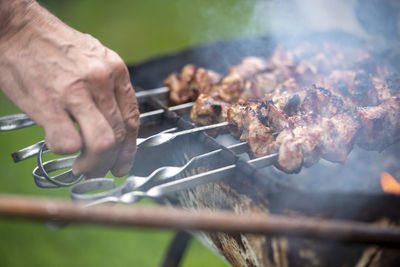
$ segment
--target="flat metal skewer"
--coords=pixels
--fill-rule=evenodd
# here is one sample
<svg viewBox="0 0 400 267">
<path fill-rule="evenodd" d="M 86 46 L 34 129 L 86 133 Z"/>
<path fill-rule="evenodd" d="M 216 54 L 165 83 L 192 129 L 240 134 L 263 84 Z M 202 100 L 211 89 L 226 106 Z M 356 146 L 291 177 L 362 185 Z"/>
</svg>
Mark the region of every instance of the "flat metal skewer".
<svg viewBox="0 0 400 267">
<path fill-rule="evenodd" d="M 37 167 L 33 171 L 33 175 L 36 185 L 41 188 L 53 188 L 70 186 L 79 182 L 83 177 L 74 176 L 71 171 L 65 171 L 52 177 L 48 175 L 53 172 L 57 172 L 67 168 L 71 168 L 76 156 L 70 156 L 45 162 L 41 161 L 39 162 Z M 192 165 L 204 160 L 213 155 L 222 151 L 222 149 L 216 150 L 199 155 L 193 158 L 182 167 L 177 167 L 167 166 L 161 167 L 154 171 L 151 175 L 157 174 L 157 180 L 165 180 L 174 176 L 188 168 Z M 227 148 L 238 154 L 248 151 L 248 145 L 246 141 L 241 143 L 229 146 Z M 146 177 L 140 177 L 140 179 L 146 179 Z M 94 182 L 98 178 L 90 180 Z M 175 128 L 169 129 L 174 131 Z M 108 177 L 103 179 L 109 179 Z"/>
<path fill-rule="evenodd" d="M 25 114 L 21 113 L 22 114 L 17 114 L 0 117 L 0 131 L 8 131 L 20 129 L 35 125 L 37 124 Z M 169 88 L 167 86 L 158 88 L 147 90 L 136 92 L 136 97 L 139 103 L 143 103 L 150 97 L 167 97 L 169 92 Z M 152 115 L 158 114 L 162 114 L 165 110 L 160 109 L 153 111 Z M 178 105 L 184 108 L 191 107 L 194 103 L 187 103 L 183 105 Z M 144 121 L 140 120 L 142 124 L 143 122 L 148 120 L 147 116 L 144 116 Z M 175 106 L 179 109 L 181 107 Z M 173 110 L 177 110 L 176 108 Z"/>
<path fill-rule="evenodd" d="M 146 102 L 148 98 L 153 97 L 163 98 L 167 99 L 170 89 L 167 87 L 162 87 L 158 88 L 140 91 L 139 92 L 135 92 L 135 95 L 139 103 L 141 103 Z"/>
<path fill-rule="evenodd" d="M 44 142 L 45 141 L 40 141 L 37 143 L 29 146 L 19 150 L 15 152 L 11 155 L 15 163 L 16 163 L 34 156 L 38 154 L 40 149 Z M 153 121 L 162 117 L 165 111 L 162 109 L 158 109 L 156 110 L 140 114 L 140 124 L 144 124 L 149 121 Z M 169 108 L 170 111 L 182 111 L 189 110 L 193 106 L 193 102 L 189 102 L 191 103 L 187 103 Z M 13 121 L 11 127 L 4 125 L 10 125 L 12 119 L 8 119 L 7 123 L 4 122 L 3 129 L 11 130 L 20 129 L 17 125 L 21 125 L 19 119 Z M 25 117 L 28 118 L 25 114 L 20 114 L 16 115 L 11 116 L 17 116 L 23 118 Z M 32 121 L 31 125 L 34 125 L 34 122 Z M 138 141 L 143 140 L 139 138 Z M 10 115 L 6 117 L 11 117 Z M 25 116 L 18 116 L 23 115 Z M 1 123 L 0 126 L 1 128 Z M 48 151 L 43 151 L 46 152 Z"/>
<path fill-rule="evenodd" d="M 11 115 L 5 116 L 0 118 L 0 131 L 10 131 L 12 130 L 19 129 L 31 126 L 36 124 L 25 114 L 14 114 L 16 115 Z"/>
<path fill-rule="evenodd" d="M 148 190 L 144 192 L 145 196 L 152 198 L 158 198 L 182 190 L 192 188 L 199 185 L 205 184 L 210 182 L 214 182 L 228 175 L 232 175 L 237 165 L 233 164 L 227 166 L 191 176 L 174 181 L 166 183 L 153 187 Z M 275 163 L 278 157 L 278 153 L 274 153 L 269 155 L 251 160 L 247 162 L 256 168 L 260 168 L 270 166 Z"/>
<path fill-rule="evenodd" d="M 189 134 L 197 132 L 202 131 L 224 127 L 228 125 L 228 122 L 223 122 L 221 123 L 194 128 L 174 133 L 162 132 L 146 138 L 137 138 L 137 147 L 146 147 L 157 146 L 172 140 L 173 139 L 178 136 Z M 44 141 L 39 141 L 39 142 L 30 146 L 24 148 L 13 153 L 12 152 L 12 157 L 15 162 L 19 162 L 28 158 L 35 156 L 39 153 L 40 149 L 43 145 Z M 43 151 L 47 152 L 48 150 Z"/>
<path fill-rule="evenodd" d="M 152 147 L 160 145 L 170 141 L 176 137 L 190 134 L 198 132 L 203 131 L 220 128 L 230 125 L 229 124 L 228 122 L 222 122 L 220 123 L 198 127 L 173 133 L 161 133 L 148 137 L 144 139 L 138 139 L 137 144 L 138 148 L 143 147 Z"/>
</svg>

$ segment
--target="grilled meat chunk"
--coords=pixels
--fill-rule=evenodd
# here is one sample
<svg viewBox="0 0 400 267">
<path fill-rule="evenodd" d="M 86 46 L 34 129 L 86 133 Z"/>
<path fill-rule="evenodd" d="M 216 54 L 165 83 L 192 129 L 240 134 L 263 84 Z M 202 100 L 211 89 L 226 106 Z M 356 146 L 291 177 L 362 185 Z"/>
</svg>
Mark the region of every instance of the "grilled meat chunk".
<svg viewBox="0 0 400 267">
<path fill-rule="evenodd" d="M 255 156 L 262 156 L 268 154 L 269 150 L 267 144 L 274 142 L 274 137 L 270 127 L 267 127 L 264 123 L 268 112 L 265 103 L 261 102 L 249 102 L 247 105 L 237 104 L 232 105 L 228 110 L 228 120 L 230 124 L 230 130 L 232 135 L 243 141 L 248 141 L 251 150 Z"/>
<path fill-rule="evenodd" d="M 202 68 L 197 68 L 193 65 L 189 64 L 183 67 L 180 74 L 174 73 L 167 77 L 167 78 L 163 83 L 170 88 L 170 101 L 175 104 L 180 104 L 196 100 L 199 94 L 204 93 L 209 94 L 211 90 L 213 85 L 217 83 L 220 79 L 220 76 L 216 73 L 210 70 L 206 70 Z"/>
<path fill-rule="evenodd" d="M 347 113 L 340 113 L 330 118 L 322 118 L 321 123 L 321 132 L 322 130 L 321 139 L 321 150 L 321 155 L 323 158 L 333 162 L 345 163 L 347 155 L 351 151 L 357 135 L 360 125 L 357 120 Z"/>
<path fill-rule="evenodd" d="M 287 129 L 281 132 L 277 137 L 275 146 L 279 147 L 278 168 L 288 173 L 296 173 L 300 171 L 302 166 L 308 167 L 318 161 L 320 157 L 335 162 L 345 162 L 347 155 L 351 150 L 355 141 L 357 132 L 360 124 L 347 113 L 343 113 L 335 115 L 331 118 L 319 118 L 317 123 L 305 126 L 299 126 L 293 129 Z"/>
<path fill-rule="evenodd" d="M 223 100 L 229 103 L 237 102 L 237 101 L 244 90 L 246 80 L 250 79 L 258 73 L 268 70 L 271 66 L 268 61 L 264 59 L 256 57 L 249 57 L 244 59 L 243 59 L 241 63 L 237 65 L 231 67 L 228 74 L 223 79 L 220 85 L 216 86 L 216 90 L 218 91 L 218 96 Z"/>
<path fill-rule="evenodd" d="M 251 101 L 244 104 L 233 104 L 228 110 L 228 116 L 227 118 L 231 126 L 231 131 L 233 136 L 241 136 L 243 131 L 248 131 L 247 126 L 249 125 L 249 121 L 257 121 L 263 125 L 267 126 L 274 132 L 279 132 L 284 129 L 290 127 L 292 123 L 288 117 L 283 113 L 276 108 L 271 101 Z"/>
<path fill-rule="evenodd" d="M 269 145 L 270 144 L 274 142 L 274 138 L 273 133 L 270 128 L 264 125 L 258 120 L 254 120 L 249 123 L 248 128 L 248 135 L 247 139 L 249 144 L 249 146 L 253 154 L 257 157 L 258 157 L 270 154 L 272 149 Z"/>
<path fill-rule="evenodd" d="M 200 94 L 194 104 L 191 111 L 190 117 L 193 122 L 198 125 L 206 125 L 213 124 L 219 122 L 226 121 L 227 118 L 228 109 L 231 105 L 221 100 L 206 94 Z"/>
<path fill-rule="evenodd" d="M 260 102 L 249 102 L 245 104 L 234 104 L 228 108 L 227 119 L 230 125 L 230 131 L 233 136 L 242 140 L 247 140 L 248 136 L 248 126 L 252 120 L 258 121 L 259 120 L 257 116 L 258 110 L 261 104 Z"/>
<path fill-rule="evenodd" d="M 400 140 L 400 102 L 398 97 L 392 97 L 377 106 L 375 106 L 358 108 L 356 113 L 361 123 L 361 133 L 358 141 L 358 145 L 363 148 L 369 150 L 376 150 L 381 151 L 390 145 Z"/>
</svg>

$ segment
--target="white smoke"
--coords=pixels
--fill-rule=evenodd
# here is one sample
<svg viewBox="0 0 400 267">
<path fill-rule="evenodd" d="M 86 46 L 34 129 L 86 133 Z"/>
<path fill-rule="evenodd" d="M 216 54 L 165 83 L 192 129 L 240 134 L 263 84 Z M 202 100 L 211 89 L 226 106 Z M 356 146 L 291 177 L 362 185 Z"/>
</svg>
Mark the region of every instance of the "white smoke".
<svg viewBox="0 0 400 267">
<path fill-rule="evenodd" d="M 337 0 L 333 1 L 329 0 L 295 0 L 283 1 L 274 0 L 270 1 L 260 1 L 262 2 L 266 2 L 266 9 L 268 13 L 268 21 L 270 28 L 272 34 L 278 34 L 287 33 L 300 34 L 313 32 L 340 31 L 348 32 L 356 35 L 365 36 L 366 34 L 356 18 L 354 8 L 357 0 Z M 255 11 L 256 15 L 259 11 Z"/>
</svg>

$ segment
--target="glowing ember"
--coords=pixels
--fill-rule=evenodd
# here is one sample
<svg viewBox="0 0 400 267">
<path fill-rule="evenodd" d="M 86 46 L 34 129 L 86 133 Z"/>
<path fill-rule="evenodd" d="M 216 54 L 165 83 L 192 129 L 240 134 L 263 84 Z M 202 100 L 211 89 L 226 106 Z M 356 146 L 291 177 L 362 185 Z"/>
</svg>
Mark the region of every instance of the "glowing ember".
<svg viewBox="0 0 400 267">
<path fill-rule="evenodd" d="M 387 172 L 382 172 L 380 176 L 381 186 L 383 191 L 387 193 L 400 194 L 400 184 L 392 175 Z"/>
</svg>

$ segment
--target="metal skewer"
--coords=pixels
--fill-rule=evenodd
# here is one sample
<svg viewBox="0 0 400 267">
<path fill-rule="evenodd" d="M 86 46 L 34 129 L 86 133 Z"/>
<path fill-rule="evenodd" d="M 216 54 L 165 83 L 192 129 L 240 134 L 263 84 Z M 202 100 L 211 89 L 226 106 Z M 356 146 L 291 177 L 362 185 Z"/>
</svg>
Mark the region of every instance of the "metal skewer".
<svg viewBox="0 0 400 267">
<path fill-rule="evenodd" d="M 107 203 L 123 203 L 130 204 L 135 203 L 145 197 L 150 198 L 160 198 L 172 193 L 187 189 L 218 180 L 229 175 L 233 175 L 236 165 L 234 164 L 184 178 L 179 179 L 175 181 L 168 182 L 168 180 L 179 175 L 188 169 L 195 166 L 199 167 L 207 164 L 211 157 L 215 156 L 223 150 L 220 149 L 197 156 L 193 158 L 181 167 L 162 167 L 156 170 L 147 177 L 132 176 L 127 179 L 124 184 L 114 189 L 114 180 L 109 178 L 95 178 L 73 186 L 70 191 L 72 199 L 83 200 L 93 200 L 87 205 L 90 206 Z M 266 167 L 271 165 L 277 160 L 277 154 L 273 154 L 247 161 L 256 168 Z M 151 183 L 155 181 L 167 181 L 159 185 L 152 186 Z M 105 192 L 95 194 L 91 193 L 99 190 L 109 190 Z"/>
<path fill-rule="evenodd" d="M 91 204 L 95 205 L 103 203 L 114 202 L 132 203 L 132 201 L 136 202 L 142 198 L 140 191 L 136 191 L 135 195 L 130 195 L 130 197 L 124 197 L 127 193 L 132 192 L 138 189 L 145 189 L 150 188 L 156 182 L 167 180 L 177 176 L 186 170 L 200 164 L 206 165 L 204 164 L 209 161 L 210 157 L 218 155 L 223 149 L 219 149 L 217 150 L 202 154 L 192 158 L 187 163 L 180 167 L 170 166 L 161 167 L 152 172 L 149 176 L 145 177 L 135 176 L 131 176 L 126 179 L 123 185 L 115 188 L 114 179 L 106 178 L 94 178 L 79 184 L 71 188 L 71 198 L 77 200 L 95 200 Z M 92 193 L 100 190 L 108 190 L 109 191 L 98 193 Z M 133 201 L 132 197 L 138 198 Z"/>
<path fill-rule="evenodd" d="M 37 166 L 33 171 L 33 175 L 36 185 L 41 188 L 54 188 L 70 186 L 75 184 L 82 180 L 83 176 L 74 176 L 71 170 L 62 173 L 55 176 L 51 176 L 48 174 L 64 169 L 71 168 L 76 156 L 70 156 L 68 157 L 52 160 L 45 162 L 39 161 Z M 173 177 L 186 170 L 193 164 L 201 162 L 202 160 L 206 160 L 209 156 L 216 154 L 222 151 L 222 148 L 217 150 L 213 151 L 194 157 L 182 167 L 171 167 L 169 166 L 161 167 L 154 171 L 150 176 L 156 175 L 158 177 L 149 179 L 159 181 L 168 179 Z M 248 150 L 248 146 L 247 142 L 240 143 L 227 147 L 238 154 L 246 152 Z M 103 183 L 103 180 L 100 184 L 98 189 L 110 189 L 110 182 Z M 140 184 L 137 179 L 142 180 L 148 179 L 150 177 L 135 177 L 135 184 Z M 92 182 L 87 190 L 93 187 L 94 183 Z M 113 179 L 103 178 L 107 180 L 111 180 L 111 184 L 113 184 Z M 40 160 L 41 156 L 37 158 Z M 90 181 L 96 180 L 95 178 Z M 175 128 L 168 130 L 174 130 Z"/>
<path fill-rule="evenodd" d="M 5 116 L 0 118 L 0 131 L 8 131 L 20 129 L 35 125 L 36 123 L 32 120 L 25 114 L 21 113 L 22 114 L 17 114 Z M 159 88 L 153 89 L 136 92 L 136 97 L 139 103 L 145 102 L 149 97 L 167 97 L 169 92 L 169 87 L 161 87 Z M 158 114 L 162 114 L 165 110 L 159 109 L 160 110 L 153 111 L 152 115 Z M 181 106 L 187 108 L 190 104 L 189 103 L 187 103 Z M 144 116 L 144 117 L 147 122 L 147 116 Z M 141 123 L 143 123 L 142 121 L 141 119 Z"/>
<path fill-rule="evenodd" d="M 49 151 L 44 142 L 45 141 L 39 142 L 39 151 L 37 157 L 37 167 L 33 171 L 33 175 L 35 182 L 38 187 L 45 188 L 54 188 L 71 186 L 77 183 L 83 179 L 85 175 L 79 175 L 77 176 L 73 174 L 71 169 L 60 174 L 54 176 L 50 176 L 49 173 L 52 172 L 59 171 L 63 169 L 71 168 L 74 161 L 77 156 L 71 156 L 44 162 L 43 163 L 42 154 Z M 164 132 L 174 131 L 177 129 L 176 127 L 163 131 Z"/>
<path fill-rule="evenodd" d="M 233 164 L 231 165 L 209 171 L 191 176 L 174 181 L 166 183 L 153 187 L 148 190 L 144 192 L 142 197 L 159 198 L 178 191 L 195 187 L 199 185 L 205 184 L 210 182 L 214 182 L 228 175 L 232 175 L 237 165 Z M 247 161 L 256 168 L 260 168 L 270 166 L 275 163 L 278 157 L 278 153 L 270 154 L 270 155 Z"/>
<path fill-rule="evenodd" d="M 222 122 L 216 124 L 199 127 L 194 128 L 174 133 L 161 133 L 148 137 L 144 139 L 138 139 L 137 144 L 138 148 L 143 147 L 152 147 L 160 145 L 170 141 L 175 138 L 179 136 L 186 135 L 202 131 L 220 128 L 223 127 L 227 126 L 230 124 L 227 122 Z"/>
<path fill-rule="evenodd" d="M 15 152 L 11 155 L 15 163 L 16 163 L 29 158 L 37 155 L 40 149 L 44 142 L 45 141 L 40 141 L 37 143 L 29 146 L 19 150 Z M 0 121 L 0 126 L 7 130 L 18 129 L 18 125 L 20 125 L 21 121 L 19 121 L 19 118 L 28 117 L 24 114 L 14 115 L 8 116 L 7 122 L 3 121 L 3 126 Z M 156 110 L 140 114 L 140 124 L 142 125 L 149 121 L 153 121 L 162 117 L 165 110 L 161 109 Z M 187 103 L 169 108 L 170 111 L 184 111 L 188 110 L 193 106 L 193 102 L 189 102 L 191 103 Z M 17 119 L 11 119 L 11 116 L 17 116 Z M 44 153 L 48 152 L 48 150 L 43 150 Z M 35 125 L 32 120 L 32 125 Z M 143 140 L 139 138 L 138 141 Z M 10 125 L 7 128 L 6 125 Z M 18 116 L 23 115 L 25 116 Z M 1 127 L 0 130 L 1 132 Z"/>
<path fill-rule="evenodd" d="M 229 122 L 223 122 L 221 123 L 194 128 L 174 133 L 169 133 L 170 129 L 146 138 L 137 138 L 137 144 L 138 148 L 141 147 L 146 147 L 157 146 L 172 140 L 178 136 L 184 135 L 206 130 L 215 129 L 227 126 Z M 39 152 L 45 141 L 39 141 L 39 142 L 30 146 L 24 148 L 13 153 L 12 152 L 12 157 L 14 162 L 18 162 L 34 156 L 38 155 Z M 47 148 L 42 151 L 45 153 L 49 151 Z M 174 130 L 177 128 L 173 128 Z"/>
<path fill-rule="evenodd" d="M 0 120 L 0 131 L 8 131 L 12 130 L 19 129 L 31 126 L 36 124 L 25 114 L 14 114 L 16 115 L 12 115 L 1 117 Z"/>
<path fill-rule="evenodd" d="M 167 87 L 162 87 L 153 89 L 147 90 L 145 90 L 137 92 L 135 92 L 135 95 L 139 103 L 141 103 L 146 102 L 148 98 L 153 97 L 155 97 L 167 99 L 170 89 Z"/>
</svg>

